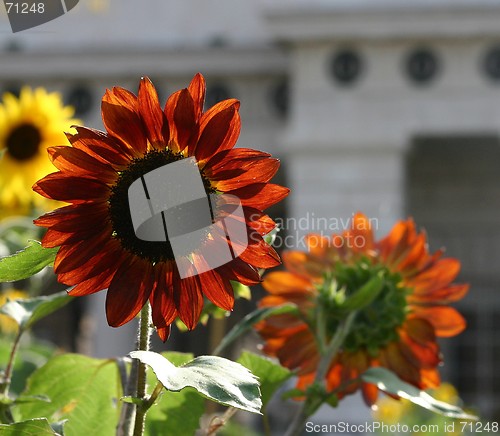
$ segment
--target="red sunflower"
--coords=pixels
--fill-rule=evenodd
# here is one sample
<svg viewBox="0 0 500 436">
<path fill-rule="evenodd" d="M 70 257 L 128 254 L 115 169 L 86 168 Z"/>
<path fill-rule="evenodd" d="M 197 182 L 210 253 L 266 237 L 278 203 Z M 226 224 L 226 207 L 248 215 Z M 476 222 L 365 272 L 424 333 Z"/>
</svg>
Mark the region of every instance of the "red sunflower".
<svg viewBox="0 0 500 436">
<path fill-rule="evenodd" d="M 172 94 L 162 111 L 156 90 L 148 77 L 141 80 L 137 96 L 125 89 L 117 87 L 107 90 L 102 100 L 102 117 L 106 132 L 77 126 L 75 135 L 67 135 L 71 146 L 53 147 L 49 149 L 50 158 L 58 171 L 38 181 L 33 189 L 44 197 L 71 204 L 35 219 L 35 224 L 48 229 L 42 241 L 44 247 L 60 247 L 54 263 L 54 270 L 60 282 L 74 287 L 68 292 L 74 296 L 83 296 L 107 289 L 106 308 L 108 323 L 115 328 L 133 319 L 148 300 L 152 306 L 153 321 L 161 338 L 166 341 L 172 323 L 178 316 L 190 330 L 196 326 L 206 297 L 222 309 L 231 310 L 235 301 L 230 281 L 251 285 L 260 281 L 258 269 L 274 267 L 280 263 L 278 254 L 261 238 L 275 227 L 273 220 L 261 211 L 283 199 L 289 192 L 288 188 L 269 183 L 279 166 L 279 161 L 266 153 L 246 148 L 234 148 L 240 131 L 239 102 L 234 99 L 222 101 L 204 112 L 205 82 L 203 76 L 198 73 L 187 88 Z M 128 190 L 132 183 L 155 169 L 188 158 L 197 165 L 206 195 L 230 194 L 240 199 L 243 211 L 248 245 L 238 257 L 212 270 L 207 270 L 203 253 L 215 252 L 221 243 L 227 247 L 238 243 L 222 236 L 227 234 L 215 231 L 206 233 L 197 246 L 176 261 L 169 239 L 160 242 L 140 239 L 135 235 L 129 205 Z M 178 261 L 195 272 L 188 277 L 180 278 Z M 196 267 L 204 272 L 197 274 Z"/>
<path fill-rule="evenodd" d="M 386 237 L 376 243 L 369 218 L 359 213 L 354 216 L 351 230 L 329 238 L 316 234 L 307 235 L 308 252 L 291 251 L 283 253 L 283 261 L 287 271 L 271 272 L 265 278 L 263 284 L 268 293 L 260 302 L 260 307 L 275 306 L 290 302 L 298 305 L 302 316 L 282 315 L 271 317 L 257 325 L 257 329 L 265 341 L 264 352 L 279 359 L 282 365 L 298 372 L 298 389 L 304 390 L 313 383 L 320 356 L 316 334 L 315 308 L 320 304 L 325 305 L 327 334 L 331 339 L 339 325 L 337 300 L 328 296 L 347 297 L 376 275 L 384 274 L 383 288 L 371 303 L 359 310 L 340 350 L 331 363 L 326 378 L 327 391 L 336 393 L 340 398 L 361 388 L 367 405 L 373 405 L 379 393 L 375 385 L 361 382 L 358 376 L 372 366 L 383 366 L 393 371 L 403 380 L 421 389 L 434 388 L 441 383 L 437 367 L 441 359 L 436 337 L 449 337 L 459 334 L 465 327 L 465 319 L 448 304 L 459 300 L 467 293 L 468 284 L 452 284 L 460 269 L 459 261 L 452 258 L 442 258 L 442 250 L 432 254 L 428 251 L 425 232 L 418 233 L 412 220 L 398 222 Z"/>
</svg>

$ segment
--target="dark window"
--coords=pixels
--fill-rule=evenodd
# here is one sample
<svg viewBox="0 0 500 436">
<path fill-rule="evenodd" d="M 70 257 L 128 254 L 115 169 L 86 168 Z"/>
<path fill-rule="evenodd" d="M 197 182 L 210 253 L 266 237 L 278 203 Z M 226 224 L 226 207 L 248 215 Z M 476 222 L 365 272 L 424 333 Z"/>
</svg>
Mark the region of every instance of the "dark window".
<svg viewBox="0 0 500 436">
<path fill-rule="evenodd" d="M 484 71 L 489 78 L 495 81 L 500 81 L 500 47 L 496 47 L 489 50 L 484 58 L 484 63 L 483 65 Z"/>
<path fill-rule="evenodd" d="M 83 116 L 87 114 L 91 111 L 94 101 L 93 96 L 91 92 L 86 86 L 82 85 L 78 85 L 70 90 L 67 96 L 67 103 L 75 108 L 75 116 Z"/>
<path fill-rule="evenodd" d="M 417 49 L 410 53 L 406 61 L 406 73 L 411 81 L 416 84 L 429 84 L 436 76 L 439 69 L 439 64 L 438 59 L 435 53 L 428 49 Z"/>
<path fill-rule="evenodd" d="M 358 80 L 362 72 L 363 67 L 363 63 L 359 54 L 351 50 L 344 50 L 334 54 L 330 62 L 330 73 L 337 83 L 344 85 L 352 85 Z"/>
<path fill-rule="evenodd" d="M 285 79 L 272 86 L 270 93 L 270 100 L 274 110 L 280 117 L 284 118 L 288 114 L 289 104 L 289 87 L 288 80 Z"/>
<path fill-rule="evenodd" d="M 225 84 L 219 83 L 207 87 L 206 96 L 206 107 L 209 108 L 219 102 L 231 98 L 235 98 L 231 90 Z"/>
</svg>

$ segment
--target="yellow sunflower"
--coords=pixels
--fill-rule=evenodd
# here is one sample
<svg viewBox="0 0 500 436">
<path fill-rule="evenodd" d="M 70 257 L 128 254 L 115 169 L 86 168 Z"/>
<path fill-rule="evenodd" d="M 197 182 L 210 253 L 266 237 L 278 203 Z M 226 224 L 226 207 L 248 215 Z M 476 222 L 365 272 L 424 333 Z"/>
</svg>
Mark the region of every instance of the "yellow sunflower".
<svg viewBox="0 0 500 436">
<path fill-rule="evenodd" d="M 54 204 L 47 205 L 47 200 L 35 194 L 31 189 L 32 185 L 39 179 L 49 173 L 53 172 L 54 168 L 47 156 L 47 147 L 57 145 L 66 144 L 67 140 L 64 133 L 74 124 L 78 124 L 77 120 L 72 118 L 74 110 L 71 106 L 64 106 L 60 93 L 50 93 L 42 88 L 32 89 L 28 87 L 23 87 L 19 97 L 6 92 L 0 105 L 0 217 L 16 214 L 27 214 L 32 207 L 38 207 L 45 210 Z"/>
<path fill-rule="evenodd" d="M 13 288 L 0 292 L 0 308 L 9 301 L 21 299 L 26 299 L 30 297 L 25 291 L 14 289 Z M 0 315 L 0 332 L 5 335 L 12 335 L 17 333 L 18 325 L 13 319 L 6 315 Z"/>
</svg>

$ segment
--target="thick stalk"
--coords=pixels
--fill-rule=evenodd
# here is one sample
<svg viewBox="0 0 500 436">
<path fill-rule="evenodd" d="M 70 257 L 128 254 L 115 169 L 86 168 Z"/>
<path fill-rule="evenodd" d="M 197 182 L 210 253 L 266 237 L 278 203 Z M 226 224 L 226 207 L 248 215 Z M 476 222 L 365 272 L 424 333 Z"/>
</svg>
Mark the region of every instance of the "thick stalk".
<svg viewBox="0 0 500 436">
<path fill-rule="evenodd" d="M 151 308 L 149 302 L 147 302 L 141 311 L 140 317 L 138 339 L 138 350 L 143 351 L 149 351 L 151 330 L 150 328 Z M 138 363 L 136 398 L 142 399 L 145 403 L 147 400 L 147 382 L 146 384 L 147 367 L 144 363 L 140 362 Z M 144 431 L 147 408 L 144 403 L 136 406 L 136 412 L 133 436 L 143 436 Z"/>
<path fill-rule="evenodd" d="M 343 343 L 345 338 L 349 332 L 353 321 L 357 312 L 351 312 L 339 325 L 335 334 L 328 345 L 325 347 L 316 372 L 315 378 L 313 383 L 325 385 L 325 379 L 332 361 L 340 349 Z M 284 436 L 297 436 L 301 434 L 308 418 L 309 418 L 312 410 L 316 411 L 320 404 L 317 403 L 317 398 L 313 398 L 308 395 L 301 405 L 299 411 L 295 415 Z"/>
</svg>

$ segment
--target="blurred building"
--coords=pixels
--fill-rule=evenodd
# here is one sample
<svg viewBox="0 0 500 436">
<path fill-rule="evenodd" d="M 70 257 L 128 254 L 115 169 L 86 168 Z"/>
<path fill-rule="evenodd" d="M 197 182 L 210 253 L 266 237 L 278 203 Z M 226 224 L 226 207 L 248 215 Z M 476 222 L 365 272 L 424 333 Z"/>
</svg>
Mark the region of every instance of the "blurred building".
<svg viewBox="0 0 500 436">
<path fill-rule="evenodd" d="M 483 416 L 498 419 L 500 412 L 500 337 L 495 334 L 500 328 L 500 72 L 500 3 L 495 0 L 274 0 L 152 1 L 145 4 L 130 0 L 81 0 L 79 6 L 63 17 L 32 30 L 12 35 L 5 14 L 0 17 L 0 86 L 5 90 L 15 90 L 25 83 L 61 91 L 87 125 L 101 128 L 99 102 L 105 88 L 115 85 L 136 89 L 140 75 L 150 75 L 164 99 L 172 92 L 185 86 L 198 70 L 206 76 L 208 84 L 207 104 L 229 97 L 241 99 L 242 133 L 239 144 L 272 152 L 283 159 L 282 176 L 293 191 L 287 202 L 287 215 L 307 224 L 284 229 L 297 240 L 313 226 L 316 218 L 332 217 L 346 220 L 358 209 L 378 219 L 380 235 L 386 233 L 396 220 L 410 214 L 427 229 L 433 250 L 447 245 L 449 255 L 460 258 L 463 264 L 462 280 L 472 283 L 470 294 L 459 306 L 469 322 L 468 331 L 448 342 L 444 350 L 447 363 L 443 370 L 444 378 L 455 383 L 466 402 L 477 406 Z M 96 355 L 129 352 L 129 344 L 116 339 L 118 332 L 103 326 L 94 350 Z M 95 301 L 95 307 L 103 312 L 103 303 Z"/>
</svg>

